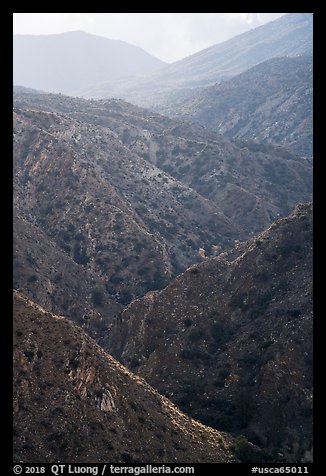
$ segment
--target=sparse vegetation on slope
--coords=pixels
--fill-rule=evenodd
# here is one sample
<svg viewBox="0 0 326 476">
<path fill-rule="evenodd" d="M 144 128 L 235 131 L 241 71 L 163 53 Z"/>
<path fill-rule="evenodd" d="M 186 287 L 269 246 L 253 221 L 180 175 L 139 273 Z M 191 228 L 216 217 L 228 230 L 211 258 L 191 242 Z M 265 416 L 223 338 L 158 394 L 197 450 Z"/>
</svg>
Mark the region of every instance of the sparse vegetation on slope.
<svg viewBox="0 0 326 476">
<path fill-rule="evenodd" d="M 260 231 L 279 216 L 286 216 L 297 203 L 311 200 L 312 187 L 312 164 L 282 148 L 257 144 L 236 144 L 195 124 L 183 123 L 150 112 L 122 101 L 89 101 L 73 98 L 63 98 L 57 95 L 39 95 L 22 94 L 16 95 L 15 104 L 22 109 L 36 108 L 52 112 L 57 111 L 84 124 L 88 134 L 104 136 L 110 132 L 110 143 L 113 135 L 133 156 L 126 162 L 117 159 L 117 155 L 128 156 L 127 150 L 115 147 L 110 164 L 110 173 L 115 179 L 115 185 L 124 179 L 123 193 L 127 193 L 130 204 L 136 207 L 142 219 L 149 218 L 147 226 L 152 227 L 151 214 L 155 208 L 157 214 L 167 218 L 166 209 L 161 211 L 159 185 L 176 194 L 181 181 L 187 188 L 178 194 L 178 201 L 194 214 L 196 221 L 203 214 L 198 207 L 198 194 L 207 199 L 215 208 L 213 215 L 206 212 L 207 218 L 204 229 L 215 234 L 216 239 L 201 239 L 202 245 L 195 241 L 196 248 L 204 247 L 210 255 L 212 243 L 219 245 L 225 236 L 229 245 L 231 239 L 244 239 L 254 232 Z M 149 161 L 161 170 L 154 173 L 156 180 L 161 179 L 161 184 L 156 183 L 153 201 L 153 188 L 141 180 L 141 189 L 137 191 L 137 181 L 133 176 L 133 195 L 128 187 L 130 175 L 142 171 L 149 183 L 155 178 L 149 168 Z M 164 234 L 170 232 L 175 236 L 175 230 L 171 229 L 171 221 L 178 222 L 177 217 L 168 212 L 170 225 L 163 228 L 162 218 L 157 225 L 157 231 Z M 139 158 L 136 166 L 132 170 L 128 161 L 134 161 L 134 153 Z M 97 144 L 92 156 L 101 155 L 101 144 Z M 231 221 L 233 229 L 226 229 L 225 216 Z M 193 237 L 189 236 L 183 240 L 183 246 L 188 246 Z M 176 256 L 182 256 L 185 252 L 179 249 Z M 86 152 L 88 161 L 92 159 L 87 148 Z M 192 223 L 193 233 L 198 224 Z M 189 194 L 189 188 L 197 195 Z M 95 132 L 98 126 L 102 126 L 100 131 Z M 117 160 L 119 171 L 115 169 Z M 175 210 L 177 204 L 171 203 Z M 171 182 L 171 175 L 176 181 Z M 169 199 L 163 196 L 165 202 Z"/>
<path fill-rule="evenodd" d="M 95 273 L 79 265 L 52 241 L 40 228 L 14 213 L 13 259 L 13 288 L 21 291 L 49 311 L 58 314 L 63 314 L 85 329 L 90 335 L 100 341 L 108 326 L 112 322 L 113 316 L 123 307 L 116 302 L 109 299 L 108 293 L 103 292 L 101 303 L 97 295 L 101 286 L 99 278 Z"/>
<path fill-rule="evenodd" d="M 134 375 L 108 355 L 78 327 L 62 317 L 54 316 L 20 294 L 15 292 L 14 300 L 14 461 L 18 463 L 30 462 L 39 463 L 51 462 L 66 463 L 99 463 L 103 462 L 122 463 L 178 463 L 232 462 L 237 460 L 232 449 L 233 439 L 228 435 L 204 426 L 183 414 L 168 400 L 160 395 L 143 380 Z"/>
<path fill-rule="evenodd" d="M 238 139 L 244 141 L 255 141 L 258 149 L 260 143 L 268 142 L 285 146 L 294 152 L 302 156 L 311 157 L 313 152 L 312 127 L 312 105 L 313 97 L 312 58 L 308 56 L 301 56 L 293 58 L 288 57 L 271 59 L 260 64 L 229 80 L 202 90 L 176 108 L 171 108 L 169 114 L 187 120 L 194 120 L 205 126 L 209 127 L 231 139 Z"/>
<path fill-rule="evenodd" d="M 116 320 L 109 337 L 109 351 L 176 403 L 184 411 L 208 425 L 240 434 L 269 451 L 281 453 L 288 462 L 309 461 L 311 457 L 312 435 L 312 206 L 299 206 L 290 217 L 278 221 L 261 234 L 231 251 L 192 267 L 177 278 L 163 291 L 150 294 L 130 304 Z"/>
<path fill-rule="evenodd" d="M 192 263 L 201 260 L 197 253 L 200 246 L 210 250 L 215 244 L 224 247 L 236 236 L 236 228 L 214 204 L 210 203 L 197 193 L 129 150 L 110 129 L 79 122 L 61 114 L 29 109 L 15 111 L 14 132 L 14 160 L 15 204 L 21 216 L 39 227 L 60 249 L 77 263 L 95 273 L 110 297 L 124 305 L 150 290 L 162 288 L 170 279 Z"/>
<path fill-rule="evenodd" d="M 137 82 L 133 77 L 107 85 L 105 81 L 127 72 L 133 74 L 162 63 L 133 46 L 134 55 L 129 65 L 124 54 L 131 46 L 79 32 L 44 37 L 39 52 L 41 56 L 59 40 L 71 44 L 62 55 L 46 54 L 42 71 L 30 66 L 31 56 L 18 60 L 23 76 L 41 81 L 22 83 L 40 88 L 47 84 L 56 91 L 93 94 L 106 97 L 109 91 L 123 91 L 117 95 L 178 117 L 178 121 L 117 99 L 90 100 L 43 92 L 20 86 L 14 88 L 14 446 L 14 462 L 111 463 L 312 462 L 312 204 L 302 205 L 312 199 L 312 14 L 290 14 L 191 56 Z M 102 52 L 114 46 L 121 48 L 119 58 Z M 99 64 L 102 69 L 100 89 L 95 85 Z M 39 43 L 39 39 L 28 37 L 23 47 L 30 48 L 29 41 Z M 53 76 L 53 67 L 63 74 Z M 94 55 L 86 54 L 95 46 Z"/>
</svg>

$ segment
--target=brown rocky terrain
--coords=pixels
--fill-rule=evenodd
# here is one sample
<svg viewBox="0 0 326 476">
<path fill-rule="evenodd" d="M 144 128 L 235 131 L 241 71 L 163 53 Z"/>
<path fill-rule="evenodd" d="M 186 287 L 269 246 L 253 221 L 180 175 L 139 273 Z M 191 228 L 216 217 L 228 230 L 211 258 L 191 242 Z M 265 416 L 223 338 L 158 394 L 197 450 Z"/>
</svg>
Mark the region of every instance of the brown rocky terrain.
<svg viewBox="0 0 326 476">
<path fill-rule="evenodd" d="M 100 341 L 113 317 L 123 307 L 115 301 L 110 300 L 107 293 L 103 291 L 103 286 L 98 276 L 76 262 L 61 249 L 37 226 L 20 217 L 15 210 L 13 224 L 14 229 L 13 244 L 13 287 L 17 289 L 49 311 L 58 314 L 62 313 L 74 321 L 98 341 Z"/>
<path fill-rule="evenodd" d="M 169 398 L 188 414 L 211 426 L 245 436 L 250 440 L 290 462 L 310 461 L 312 457 L 312 205 L 300 205 L 288 218 L 280 219 L 260 234 L 232 250 L 193 266 L 176 278 L 170 285 L 160 292 L 153 292 L 127 306 L 116 320 L 109 335 L 108 347 L 113 355 Z"/>
<path fill-rule="evenodd" d="M 13 156 L 14 200 L 14 460 L 18 462 L 95 462 L 137 463 L 276 462 L 303 463 L 312 462 L 312 213 L 312 113 L 312 14 L 288 14 L 273 22 L 191 56 L 137 82 L 130 78 L 96 91 L 99 98 L 107 87 L 123 91 L 137 102 L 169 114 L 170 118 L 117 99 L 90 100 L 37 91 L 23 86 L 14 88 Z M 87 90 L 69 72 L 65 77 L 78 95 Z M 67 39 L 88 39 L 81 33 L 65 35 Z M 32 68 L 24 72 L 38 75 Z"/>
<path fill-rule="evenodd" d="M 300 200 L 304 202 L 311 200 L 312 185 L 312 163 L 289 152 L 285 148 L 261 144 L 243 143 L 238 145 L 221 136 L 215 141 L 194 141 L 189 137 L 175 145 L 173 140 L 166 136 L 158 138 L 154 136 L 148 146 L 157 151 L 153 159 L 157 166 L 184 183 L 215 204 L 219 206 L 227 218 L 240 229 L 238 239 L 247 238 L 251 235 L 258 232 L 280 216 L 286 216 Z"/>
<path fill-rule="evenodd" d="M 218 230 L 211 230 L 215 233 L 229 232 L 228 236 L 237 239 L 247 238 L 253 233 L 260 231 L 279 216 L 286 216 L 296 204 L 310 200 L 312 191 L 312 163 L 278 146 L 243 143 L 239 145 L 198 125 L 173 120 L 121 101 L 114 100 L 100 101 L 91 101 L 54 95 L 15 94 L 15 104 L 21 108 L 37 108 L 52 112 L 57 111 L 77 121 L 87 124 L 88 134 L 95 134 L 95 127 L 101 126 L 115 135 L 131 153 L 146 161 L 151 163 L 206 199 L 232 222 L 233 230 L 226 230 L 220 222 Z M 212 239 L 202 240 L 200 247 L 207 248 L 207 254 L 211 254 Z M 184 200 L 184 195 L 180 194 L 180 199 L 189 211 L 196 207 Z M 130 179 L 135 170 L 125 167 L 125 174 Z M 148 209 L 145 215 L 151 217 L 151 203 L 145 205 Z M 138 160 L 136 171 L 144 168 L 143 162 Z M 132 205 L 138 195 L 134 193 L 129 199 Z M 170 221 L 176 222 L 176 216 L 170 216 Z M 118 174 L 114 183 L 118 183 L 121 179 Z M 161 191 L 155 190 L 154 194 L 159 197 Z M 222 241 L 220 235 L 215 244 Z M 210 229 L 207 223 L 204 228 Z M 198 251 L 198 240 L 196 246 Z"/>
<path fill-rule="evenodd" d="M 51 314 L 16 291 L 14 297 L 14 462 L 98 463 L 102 462 L 123 463 L 182 463 L 233 462 L 237 460 L 232 449 L 233 439 L 226 434 L 207 427 L 183 414 L 167 399 L 160 395 L 142 379 L 134 375 L 105 352 L 77 326 L 64 318 Z"/>
<path fill-rule="evenodd" d="M 310 199 L 312 166 L 309 162 L 273 145 L 260 147 L 247 145 L 239 147 L 227 139 L 216 135 L 199 125 L 179 122 L 121 101 L 90 101 L 57 95 L 27 93 L 15 92 L 14 133 L 14 192 L 15 212 L 14 229 L 14 286 L 50 311 L 70 317 L 100 343 L 105 346 L 107 329 L 120 307 L 149 291 L 164 288 L 170 280 L 189 266 L 231 247 L 236 239 L 244 239 L 299 202 Z"/>
<path fill-rule="evenodd" d="M 185 185 L 135 154 L 122 144 L 115 132 L 110 129 L 79 122 L 60 114 L 31 109 L 16 110 L 14 120 L 14 201 L 20 216 L 42 230 L 58 247 L 78 264 L 85 267 L 97 275 L 103 287 L 112 298 L 123 304 L 151 289 L 161 288 L 173 276 L 194 262 L 200 260 L 198 253 L 199 248 L 211 249 L 213 245 L 226 247 L 237 234 L 236 227 L 224 215 L 219 208 Z"/>
</svg>

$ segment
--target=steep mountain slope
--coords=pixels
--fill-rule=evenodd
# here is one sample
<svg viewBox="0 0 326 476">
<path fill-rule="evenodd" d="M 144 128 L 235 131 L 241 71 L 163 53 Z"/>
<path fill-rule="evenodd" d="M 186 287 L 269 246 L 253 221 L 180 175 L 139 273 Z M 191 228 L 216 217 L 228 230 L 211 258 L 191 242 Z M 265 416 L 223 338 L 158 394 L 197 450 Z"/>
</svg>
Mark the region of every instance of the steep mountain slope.
<svg viewBox="0 0 326 476">
<path fill-rule="evenodd" d="M 230 251 L 187 270 L 162 291 L 151 293 L 129 305 L 116 320 L 108 337 L 110 353 L 142 376 L 163 394 L 179 405 L 183 411 L 211 426 L 241 434 L 263 447 L 281 453 L 288 462 L 310 461 L 312 455 L 312 205 L 301 205 L 287 218 L 278 221 L 256 237 Z"/>
<path fill-rule="evenodd" d="M 113 317 L 123 307 L 116 302 L 110 300 L 108 294 L 102 291 L 102 283 L 96 274 L 78 264 L 61 249 L 37 226 L 20 217 L 14 209 L 13 230 L 14 228 L 13 243 L 13 285 L 27 296 L 34 300 L 49 311 L 58 314 L 64 313 L 66 317 L 70 318 L 86 330 L 88 334 L 100 341 L 102 336 Z"/>
<path fill-rule="evenodd" d="M 202 125 L 210 127 L 229 138 L 261 142 L 270 142 L 283 145 L 302 156 L 312 157 L 312 101 L 313 97 L 312 68 L 312 58 L 308 56 L 301 56 L 293 58 L 289 57 L 272 59 L 262 63 L 229 80 L 202 90 L 177 108 L 170 108 L 170 114 L 188 120 L 196 120 Z"/>
<path fill-rule="evenodd" d="M 215 45 L 168 66 L 153 74 L 136 81 L 127 81 L 98 85 L 80 92 L 86 97 L 120 97 L 140 105 L 161 110 L 167 105 L 172 106 L 192 94 L 194 88 L 209 86 L 238 74 L 255 65 L 270 58 L 284 56 L 295 56 L 307 53 L 312 54 L 312 14 L 302 13 L 291 13 L 220 44 Z"/>
<path fill-rule="evenodd" d="M 241 239 L 248 237 L 253 232 L 261 230 L 279 215 L 287 215 L 299 201 L 309 201 L 312 190 L 312 166 L 310 162 L 295 156 L 279 147 L 255 144 L 236 144 L 198 125 L 173 120 L 121 101 L 90 101 L 53 95 L 37 95 L 21 94 L 15 96 L 15 104 L 21 108 L 39 108 L 49 111 L 58 111 L 80 122 L 109 128 L 130 151 L 163 170 L 210 201 L 233 222 L 233 226 L 238 230 L 236 238 Z M 210 254 L 212 246 L 208 243 L 200 245 Z"/>
<path fill-rule="evenodd" d="M 173 276 L 191 264 L 201 259 L 198 253 L 199 248 L 211 249 L 214 245 L 227 247 L 237 235 L 237 227 L 228 220 L 217 206 L 205 200 L 202 196 L 137 155 L 124 145 L 114 131 L 74 120 L 62 114 L 44 112 L 36 109 L 16 110 L 14 114 L 14 202 L 21 217 L 37 226 L 79 265 L 84 266 L 97 275 L 111 297 L 123 304 L 151 289 L 159 289 Z"/>
<path fill-rule="evenodd" d="M 231 221 L 235 225 L 240 229 L 239 239 L 246 238 L 256 232 L 260 231 L 279 216 L 285 216 L 301 201 L 311 201 L 312 185 L 312 162 L 297 156 L 283 148 L 259 143 L 235 143 L 219 135 L 215 141 L 194 139 L 190 136 L 176 144 L 174 139 L 166 135 L 161 136 L 153 134 L 150 138 L 144 136 L 130 146 L 135 150 L 142 150 L 147 152 L 146 157 L 153 162 L 160 168 L 184 183 L 218 206 Z M 174 133 L 179 134 L 177 127 Z"/>
<path fill-rule="evenodd" d="M 31 35 L 14 35 L 13 44 L 13 79 L 15 84 L 51 92 L 74 93 L 77 89 L 91 86 L 95 84 L 126 76 L 146 74 L 166 65 L 166 63 L 151 55 L 142 49 L 122 41 L 113 40 L 81 31 L 72 31 L 60 34 L 35 36 Z"/>
<path fill-rule="evenodd" d="M 133 375 L 104 351 L 78 327 L 67 320 L 49 313 L 19 293 L 14 293 L 14 462 L 98 463 L 102 462 L 123 463 L 168 463 L 231 462 L 236 460 L 230 447 L 232 440 L 228 435 L 206 427 L 184 415 L 168 400 L 160 395 L 143 380 Z"/>
</svg>

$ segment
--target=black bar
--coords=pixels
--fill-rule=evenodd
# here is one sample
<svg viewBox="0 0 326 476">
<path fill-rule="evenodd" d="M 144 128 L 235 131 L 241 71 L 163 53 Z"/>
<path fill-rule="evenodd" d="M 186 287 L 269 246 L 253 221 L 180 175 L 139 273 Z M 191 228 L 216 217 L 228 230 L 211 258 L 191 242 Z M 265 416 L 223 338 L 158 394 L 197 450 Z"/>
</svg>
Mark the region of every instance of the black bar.
<svg viewBox="0 0 326 476">
<path fill-rule="evenodd" d="M 230 474 L 241 475 L 258 475 L 262 474 L 277 475 L 313 475 L 313 463 L 290 464 L 286 463 L 253 464 L 241 463 L 224 463 L 216 464 L 212 463 L 202 464 L 160 464 L 156 463 L 140 464 L 88 463 L 82 464 L 70 463 L 19 463 L 11 465 L 8 474 L 19 475 L 46 475 L 62 476 L 85 475 L 99 476 L 122 475 L 128 475 L 141 476 L 142 474 L 161 475 L 195 475 L 206 474 L 210 469 L 217 475 L 226 476 Z"/>
</svg>

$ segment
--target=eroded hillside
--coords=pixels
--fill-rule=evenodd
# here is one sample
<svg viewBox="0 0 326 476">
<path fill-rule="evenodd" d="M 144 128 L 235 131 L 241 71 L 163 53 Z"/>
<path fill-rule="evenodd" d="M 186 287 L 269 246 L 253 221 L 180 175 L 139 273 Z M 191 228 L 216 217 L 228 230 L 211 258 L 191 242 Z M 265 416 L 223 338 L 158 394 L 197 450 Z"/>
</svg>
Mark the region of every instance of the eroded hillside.
<svg viewBox="0 0 326 476">
<path fill-rule="evenodd" d="M 215 213 L 224 214 L 231 222 L 233 230 L 223 228 L 222 222 L 218 222 L 219 228 L 211 231 L 218 234 L 215 245 L 228 232 L 227 237 L 235 239 L 247 238 L 254 232 L 260 231 L 279 216 L 285 216 L 300 202 L 305 202 L 311 200 L 312 186 L 312 165 L 310 161 L 301 158 L 279 146 L 243 143 L 237 144 L 198 125 L 173 120 L 121 101 L 112 100 L 104 101 L 89 101 L 55 95 L 16 94 L 15 99 L 16 106 L 24 110 L 35 108 L 42 110 L 63 113 L 66 119 L 73 118 L 75 122 L 84 123 L 91 144 L 95 135 L 104 136 L 103 128 L 108 129 L 112 140 L 112 134 L 126 148 L 121 152 L 118 147 L 112 158 L 119 163 L 119 171 L 114 184 L 119 184 L 123 170 L 129 185 L 131 180 L 137 184 L 134 176 L 135 170 L 148 176 L 149 162 L 171 177 L 206 199 L 216 208 Z M 126 149 L 134 156 L 138 156 L 138 163 L 134 171 L 116 156 L 127 154 Z M 148 210 L 142 217 L 150 215 L 153 204 L 146 204 L 146 188 L 142 182 L 143 189 L 139 192 Z M 179 198 L 190 212 L 196 205 L 186 202 L 182 193 Z M 207 247 L 207 253 L 211 254 L 211 240 L 202 240 L 202 247 Z M 137 199 L 137 195 L 134 191 L 133 196 L 127 195 L 132 205 Z M 177 222 L 176 216 L 170 214 L 169 221 Z M 155 189 L 156 201 L 159 197 L 159 191 Z M 99 143 L 93 154 L 98 155 Z M 170 183 L 170 188 L 180 184 Z M 101 131 L 95 132 L 100 125 Z M 205 227 L 211 229 L 206 222 Z M 150 188 L 151 196 L 154 191 Z"/>
<path fill-rule="evenodd" d="M 111 299 L 103 286 L 99 277 L 88 269 L 78 264 L 54 242 L 37 226 L 17 215 L 15 210 L 13 223 L 14 227 L 13 246 L 13 287 L 17 289 L 49 311 L 58 314 L 63 314 L 74 321 L 98 341 L 105 335 L 108 324 L 112 322 L 113 316 L 122 309 L 122 305 Z"/>
<path fill-rule="evenodd" d="M 179 463 L 231 462 L 236 460 L 230 447 L 234 441 L 228 435 L 206 427 L 181 413 L 170 401 L 160 395 L 142 379 L 135 376 L 105 352 L 78 327 L 64 318 L 53 315 L 20 294 L 15 292 L 14 300 L 14 461 L 42 463 L 48 462 L 91 463 L 109 462 L 120 463 Z"/>
<path fill-rule="evenodd" d="M 242 434 L 261 446 L 281 453 L 290 462 L 311 460 L 312 433 L 312 205 L 301 205 L 289 217 L 278 221 L 256 237 L 228 252 L 192 267 L 182 274 L 161 292 L 149 293 L 145 298 L 131 303 L 116 320 L 109 337 L 110 352 L 180 406 L 182 410 L 209 425 Z"/>
<path fill-rule="evenodd" d="M 143 294 L 151 289 L 158 289 L 165 285 L 171 277 L 200 259 L 198 252 L 200 247 L 210 250 L 215 246 L 224 248 L 232 242 L 238 230 L 219 208 L 185 185 L 135 154 L 120 141 L 115 132 L 110 129 L 83 123 L 60 114 L 29 109 L 15 111 L 14 124 L 14 202 L 21 217 L 40 228 L 58 247 L 78 264 L 84 266 L 97 275 L 108 295 L 122 304 L 128 303 L 132 298 Z"/>
</svg>

